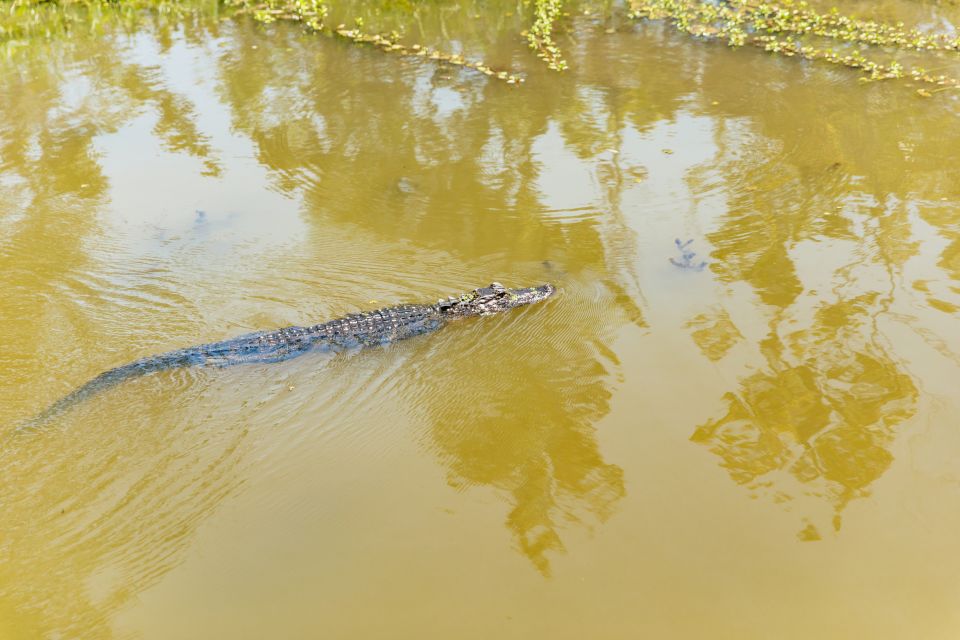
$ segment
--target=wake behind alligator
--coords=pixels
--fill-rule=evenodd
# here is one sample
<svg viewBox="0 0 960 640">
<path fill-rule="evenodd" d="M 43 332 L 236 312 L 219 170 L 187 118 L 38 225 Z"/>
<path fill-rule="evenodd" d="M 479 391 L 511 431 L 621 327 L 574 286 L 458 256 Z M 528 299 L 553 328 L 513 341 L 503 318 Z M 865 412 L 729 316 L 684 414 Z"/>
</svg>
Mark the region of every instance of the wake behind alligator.
<svg viewBox="0 0 960 640">
<path fill-rule="evenodd" d="M 20 426 L 20 430 L 40 427 L 97 393 L 126 380 L 163 370 L 199 366 L 227 366 L 240 364 L 273 363 L 294 358 L 315 350 L 334 350 L 387 344 L 437 330 L 451 320 L 472 316 L 490 315 L 548 299 L 556 290 L 551 283 L 529 288 L 509 289 L 494 281 L 489 287 L 479 288 L 458 297 L 427 305 L 401 305 L 348 316 L 308 327 L 294 326 L 273 331 L 248 334 L 224 341 L 195 346 L 140 359 L 119 367 L 106 371 L 57 401 L 36 417 Z"/>
</svg>

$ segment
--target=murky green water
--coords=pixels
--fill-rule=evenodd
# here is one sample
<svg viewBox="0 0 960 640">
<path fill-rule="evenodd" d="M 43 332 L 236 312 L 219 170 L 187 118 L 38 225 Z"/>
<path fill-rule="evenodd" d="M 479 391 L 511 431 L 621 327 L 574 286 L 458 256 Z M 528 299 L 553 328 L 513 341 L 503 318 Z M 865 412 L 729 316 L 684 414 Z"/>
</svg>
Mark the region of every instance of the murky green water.
<svg viewBox="0 0 960 640">
<path fill-rule="evenodd" d="M 522 88 L 419 59 L 400 58 L 284 25 L 204 18 L 146 23 L 133 32 L 29 43 L 0 64 L 0 422 L 1 436 L 0 638 L 585 638 L 955 638 L 960 632 L 959 473 L 960 277 L 960 106 L 950 92 L 924 101 L 902 84 L 858 85 L 843 71 L 698 43 L 661 26 L 577 18 L 574 39 L 561 40 L 571 71 L 548 73 L 523 48 L 521 16 L 467 4 L 440 6 L 420 16 L 423 40 L 529 74 Z M 259 366 L 169 372 L 135 380 L 95 397 L 36 435 L 13 436 L 14 425 L 101 371 L 151 353 L 395 303 L 429 301 L 495 280 L 514 286 L 553 281 L 561 294 L 545 305 L 448 327 L 439 333 L 380 349 Z M 960 18 L 957 8 L 894 3 L 882 10 L 931 24 Z M 678 269 L 675 238 L 690 239 L 703 271 Z"/>
</svg>

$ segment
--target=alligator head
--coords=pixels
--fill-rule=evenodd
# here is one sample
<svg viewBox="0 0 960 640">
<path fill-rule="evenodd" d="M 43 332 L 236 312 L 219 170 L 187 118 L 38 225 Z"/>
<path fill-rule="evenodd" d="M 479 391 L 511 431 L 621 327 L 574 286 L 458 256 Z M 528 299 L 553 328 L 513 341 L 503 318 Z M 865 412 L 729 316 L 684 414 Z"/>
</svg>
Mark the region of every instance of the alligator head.
<svg viewBox="0 0 960 640">
<path fill-rule="evenodd" d="M 439 300 L 436 307 L 442 315 L 450 317 L 460 317 L 478 315 L 490 315 L 524 305 L 540 302 L 550 297 L 556 290 L 552 284 L 546 284 L 530 288 L 510 289 L 497 282 L 493 282 L 488 287 L 478 288 L 457 298 L 451 297 L 446 300 Z"/>
</svg>

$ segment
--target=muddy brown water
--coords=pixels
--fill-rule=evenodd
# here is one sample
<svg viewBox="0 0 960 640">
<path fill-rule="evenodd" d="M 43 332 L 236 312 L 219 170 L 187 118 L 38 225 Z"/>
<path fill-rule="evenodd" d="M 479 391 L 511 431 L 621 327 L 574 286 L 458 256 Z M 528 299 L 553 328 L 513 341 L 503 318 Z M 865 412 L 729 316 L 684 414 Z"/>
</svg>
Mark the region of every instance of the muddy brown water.
<svg viewBox="0 0 960 640">
<path fill-rule="evenodd" d="M 551 74 L 525 51 L 519 16 L 476 15 L 468 2 L 422 18 L 423 39 L 527 74 L 518 88 L 469 71 L 391 55 L 287 26 L 203 17 L 87 36 L 28 42 L 0 63 L 0 451 L 0 638 L 852 638 L 955 638 L 960 632 L 960 470 L 960 168 L 960 109 L 949 91 L 925 101 L 902 83 L 858 85 L 850 72 L 696 42 L 661 26 L 577 17 L 576 39 L 560 39 L 572 70 Z M 495 280 L 514 286 L 553 281 L 560 294 L 545 305 L 449 326 L 439 333 L 382 348 L 269 365 L 167 372 L 135 380 L 95 396 L 38 433 L 16 436 L 14 426 L 103 370 L 152 353 L 395 303 L 429 301 Z M 883 5 L 924 24 L 952 24 L 957 9 L 912 3 Z M 679 269 L 678 237 L 708 263 L 702 271 Z"/>
</svg>

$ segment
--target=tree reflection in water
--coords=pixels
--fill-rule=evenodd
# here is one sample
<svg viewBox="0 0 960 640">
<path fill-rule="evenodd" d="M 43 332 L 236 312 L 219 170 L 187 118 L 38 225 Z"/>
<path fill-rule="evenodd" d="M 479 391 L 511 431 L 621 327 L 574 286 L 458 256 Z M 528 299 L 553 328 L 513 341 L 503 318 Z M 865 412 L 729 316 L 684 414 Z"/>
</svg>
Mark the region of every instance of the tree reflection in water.
<svg viewBox="0 0 960 640">
<path fill-rule="evenodd" d="M 650 124 L 679 102 L 692 80 L 666 50 L 657 71 L 658 91 L 649 93 L 646 83 L 607 89 L 600 83 L 589 91 L 561 77 L 545 84 L 536 99 L 498 83 L 479 82 L 468 74 L 421 65 L 386 64 L 378 53 L 347 48 L 335 54 L 348 60 L 355 73 L 330 80 L 331 60 L 291 61 L 282 47 L 254 50 L 255 31 L 240 30 L 234 45 L 223 53 L 221 94 L 231 105 L 235 127 L 256 141 L 260 160 L 273 170 L 278 188 L 301 195 L 318 234 L 329 224 L 352 224 L 385 239 L 401 239 L 424 248 L 441 249 L 465 264 L 483 264 L 496 254 L 498 268 L 536 278 L 553 277 L 538 266 L 545 256 L 565 256 L 563 310 L 531 311 L 530 334 L 512 338 L 515 325 L 489 331 L 495 343 L 472 353 L 438 353 L 431 361 L 431 374 L 414 395 L 431 424 L 427 445 L 448 467 L 449 482 L 455 486 L 490 486 L 504 493 L 511 505 L 505 521 L 520 549 L 541 573 L 550 574 L 549 553 L 562 550 L 564 525 L 607 520 L 626 491 L 622 469 L 603 460 L 593 426 L 609 412 L 610 386 L 620 364 L 609 342 L 625 323 L 646 327 L 633 261 L 635 237 L 621 211 L 621 193 L 629 183 L 615 158 L 597 167 L 593 215 L 564 221 L 542 203 L 542 172 L 535 146 L 557 123 L 562 145 L 574 152 L 581 166 L 595 167 L 597 154 L 621 145 L 624 128 Z M 603 73 L 629 77 L 630 60 L 617 57 Z M 272 35 L 294 44 L 295 30 L 281 29 Z M 515 47 L 502 32 L 491 50 Z M 585 277 L 601 279 L 590 287 L 577 282 Z M 364 189 L 354 188 L 357 175 L 363 175 Z M 474 357 L 466 372 L 457 364 Z M 548 183 L 546 188 L 563 190 L 563 183 Z M 384 109 L 384 88 L 391 98 Z M 290 113 L 296 104 L 304 113 Z"/>
<path fill-rule="evenodd" d="M 698 425 L 691 438 L 717 455 L 733 480 L 782 501 L 803 494 L 817 496 L 832 507 L 832 527 L 839 532 L 843 512 L 852 500 L 868 495 L 872 484 L 891 467 L 896 427 L 916 414 L 920 388 L 889 336 L 895 323 L 903 321 L 941 353 L 955 360 L 957 356 L 926 327 L 930 317 L 910 309 L 910 288 L 928 295 L 929 306 L 950 311 L 954 304 L 935 296 L 924 281 L 902 288 L 907 262 L 920 255 L 917 213 L 950 240 L 938 263 L 956 283 L 949 266 L 955 231 L 929 202 L 936 195 L 957 196 L 953 171 L 935 160 L 959 141 L 953 133 L 928 143 L 943 147 L 909 160 L 910 171 L 903 169 L 904 151 L 911 143 L 881 126 L 865 130 L 860 125 L 861 113 L 874 111 L 865 94 L 845 95 L 846 107 L 836 110 L 820 105 L 831 117 L 805 119 L 805 128 L 785 126 L 778 114 L 817 100 L 816 90 L 798 82 L 784 86 L 781 92 L 731 97 L 723 103 L 728 116 L 741 123 L 717 133 L 718 164 L 710 170 L 729 177 L 727 212 L 707 238 L 714 244 L 712 270 L 730 289 L 742 282 L 756 295 L 758 315 L 768 328 L 757 342 L 755 363 L 723 397 L 727 413 Z M 720 362 L 745 339 L 722 303 L 689 321 L 691 336 L 707 358 Z M 950 117 L 947 112 L 919 113 L 907 103 L 895 112 L 916 126 L 901 126 L 903 132 L 922 130 L 921 119 Z M 798 535 L 803 540 L 819 539 L 821 534 L 811 522 Z M 759 113 L 747 106 L 760 98 L 772 105 Z M 863 102 L 862 109 L 850 108 L 849 101 Z"/>
</svg>

